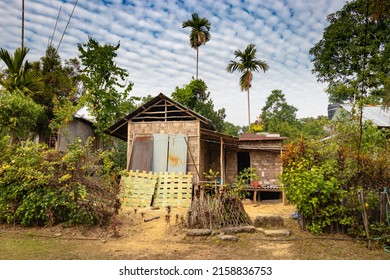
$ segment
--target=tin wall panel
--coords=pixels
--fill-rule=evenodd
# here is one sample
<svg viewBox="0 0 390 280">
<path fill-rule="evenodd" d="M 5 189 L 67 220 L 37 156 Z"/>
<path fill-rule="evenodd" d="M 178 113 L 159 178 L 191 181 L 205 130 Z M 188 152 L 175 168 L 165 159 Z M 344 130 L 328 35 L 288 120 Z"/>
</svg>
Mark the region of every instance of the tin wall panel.
<svg viewBox="0 0 390 280">
<path fill-rule="evenodd" d="M 168 156 L 168 170 L 166 170 L 170 173 L 173 172 L 177 173 L 181 172 L 185 174 L 186 173 L 187 161 L 187 146 L 188 138 L 186 134 L 171 134 L 173 135 L 169 135 Z"/>
<path fill-rule="evenodd" d="M 152 171 L 153 155 L 153 135 L 148 135 L 146 136 L 136 136 L 134 140 L 133 145 L 130 163 L 130 170 L 137 171 L 135 170 L 144 171 Z"/>
<path fill-rule="evenodd" d="M 167 170 L 168 162 L 168 134 L 153 134 L 154 141 L 153 152 L 153 171 L 156 172 L 166 172 Z"/>
</svg>

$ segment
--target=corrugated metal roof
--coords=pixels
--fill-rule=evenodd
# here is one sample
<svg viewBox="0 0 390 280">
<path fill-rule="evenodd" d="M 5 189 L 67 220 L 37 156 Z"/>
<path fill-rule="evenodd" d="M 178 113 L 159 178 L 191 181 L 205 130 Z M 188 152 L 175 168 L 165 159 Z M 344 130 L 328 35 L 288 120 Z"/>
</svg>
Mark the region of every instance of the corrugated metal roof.
<svg viewBox="0 0 390 280">
<path fill-rule="evenodd" d="M 383 107 L 378 105 L 376 106 L 364 106 L 363 109 L 363 121 L 369 120 L 373 122 L 376 126 L 381 127 L 390 127 L 390 109 L 386 109 L 382 108 Z M 353 105 L 349 104 L 340 104 L 341 108 L 345 110 L 350 113 L 351 113 L 353 109 Z M 340 114 L 335 114 L 335 118 L 336 117 Z"/>
<path fill-rule="evenodd" d="M 95 118 L 92 116 L 91 115 L 87 107 L 81 107 L 74 115 L 74 117 L 77 118 L 85 120 L 93 124 L 95 122 Z"/>
<path fill-rule="evenodd" d="M 271 141 L 284 140 L 289 139 L 286 137 L 282 137 L 278 134 L 268 133 L 244 133 L 239 137 L 239 141 Z"/>
</svg>

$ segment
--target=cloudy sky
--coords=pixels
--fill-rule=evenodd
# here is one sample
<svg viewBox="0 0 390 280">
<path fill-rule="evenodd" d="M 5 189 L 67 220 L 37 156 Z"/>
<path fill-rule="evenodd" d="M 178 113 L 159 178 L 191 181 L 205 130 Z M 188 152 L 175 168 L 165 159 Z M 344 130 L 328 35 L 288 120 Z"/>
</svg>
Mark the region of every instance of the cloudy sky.
<svg viewBox="0 0 390 280">
<path fill-rule="evenodd" d="M 327 96 L 324 90 L 325 84 L 317 83 L 315 75 L 311 73 L 312 67 L 308 50 L 322 38 L 322 33 L 327 24 L 326 19 L 327 15 L 341 9 L 346 2 L 345 0 L 154 0 L 79 0 L 58 52 L 63 60 L 78 56 L 77 43 L 86 43 L 89 35 L 101 43 L 120 44 L 117 60 L 118 65 L 128 70 L 130 79 L 134 84 L 132 95 L 143 96 L 163 93 L 170 96 L 176 87 L 188 84 L 195 75 L 196 51 L 189 46 L 189 28 L 182 29 L 182 22 L 191 18 L 192 13 L 197 12 L 200 17 L 205 17 L 211 22 L 211 40 L 200 48 L 199 78 L 204 80 L 208 87 L 216 109 L 225 107 L 227 115 L 226 120 L 237 125 L 247 125 L 247 107 L 246 94 L 241 91 L 239 85 L 239 73 L 229 74 L 225 69 L 230 60 L 234 59 L 234 50 L 244 50 L 249 43 L 256 44 L 257 58 L 267 62 L 270 68 L 266 73 L 255 73 L 251 90 L 251 117 L 252 121 L 259 115 L 267 97 L 275 89 L 283 90 L 288 103 L 298 108 L 298 117 L 313 117 L 327 114 Z M 25 0 L 25 45 L 30 49 L 28 60 L 37 60 L 44 55 L 48 41 L 53 32 L 59 10 L 61 11 L 53 41 L 54 46 L 58 45 L 76 0 Z M 0 46 L 12 52 L 21 44 L 21 0 L 0 0 Z"/>
</svg>

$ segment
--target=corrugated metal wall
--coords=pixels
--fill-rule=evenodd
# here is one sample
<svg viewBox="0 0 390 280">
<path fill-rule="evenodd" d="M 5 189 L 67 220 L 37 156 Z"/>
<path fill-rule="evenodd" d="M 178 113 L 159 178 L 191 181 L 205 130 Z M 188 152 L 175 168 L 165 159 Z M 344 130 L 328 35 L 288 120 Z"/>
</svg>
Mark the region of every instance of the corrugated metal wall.
<svg viewBox="0 0 390 280">
<path fill-rule="evenodd" d="M 167 170 L 169 173 L 174 172 L 178 173 L 181 172 L 185 174 L 186 173 L 187 161 L 187 145 L 188 139 L 187 135 L 183 134 L 172 134 L 174 135 L 169 135 L 168 156 L 168 170 Z"/>
<path fill-rule="evenodd" d="M 129 169 L 131 170 L 148 171 L 152 171 L 153 155 L 153 138 L 152 134 L 147 136 L 136 136 L 133 143 L 132 153 L 130 163 Z"/>
<path fill-rule="evenodd" d="M 147 171 L 177 173 L 181 172 L 186 174 L 187 170 L 187 150 L 188 136 L 185 134 L 152 134 L 154 135 L 140 136 L 136 136 L 134 140 L 129 170 L 134 170 Z"/>
<path fill-rule="evenodd" d="M 168 163 L 167 164 L 168 150 L 168 141 L 169 137 L 168 134 L 153 134 L 154 141 L 153 158 L 153 171 L 156 172 L 166 172 Z"/>
</svg>

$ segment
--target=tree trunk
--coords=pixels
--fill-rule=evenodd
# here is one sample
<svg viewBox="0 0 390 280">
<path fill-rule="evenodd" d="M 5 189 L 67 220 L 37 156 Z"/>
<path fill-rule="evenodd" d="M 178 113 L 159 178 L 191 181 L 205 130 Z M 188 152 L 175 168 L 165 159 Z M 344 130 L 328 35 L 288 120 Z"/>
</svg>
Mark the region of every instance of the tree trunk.
<svg viewBox="0 0 390 280">
<path fill-rule="evenodd" d="M 21 48 L 25 47 L 24 46 L 24 0 L 22 0 L 22 29 L 21 44 Z"/>
<path fill-rule="evenodd" d="M 198 68 L 199 54 L 199 47 L 197 47 L 196 50 L 197 53 L 196 58 L 196 80 L 198 80 Z"/>
<path fill-rule="evenodd" d="M 248 132 L 250 131 L 250 127 L 251 123 L 250 118 L 250 99 L 249 90 L 248 88 L 247 93 L 248 109 Z"/>
</svg>

